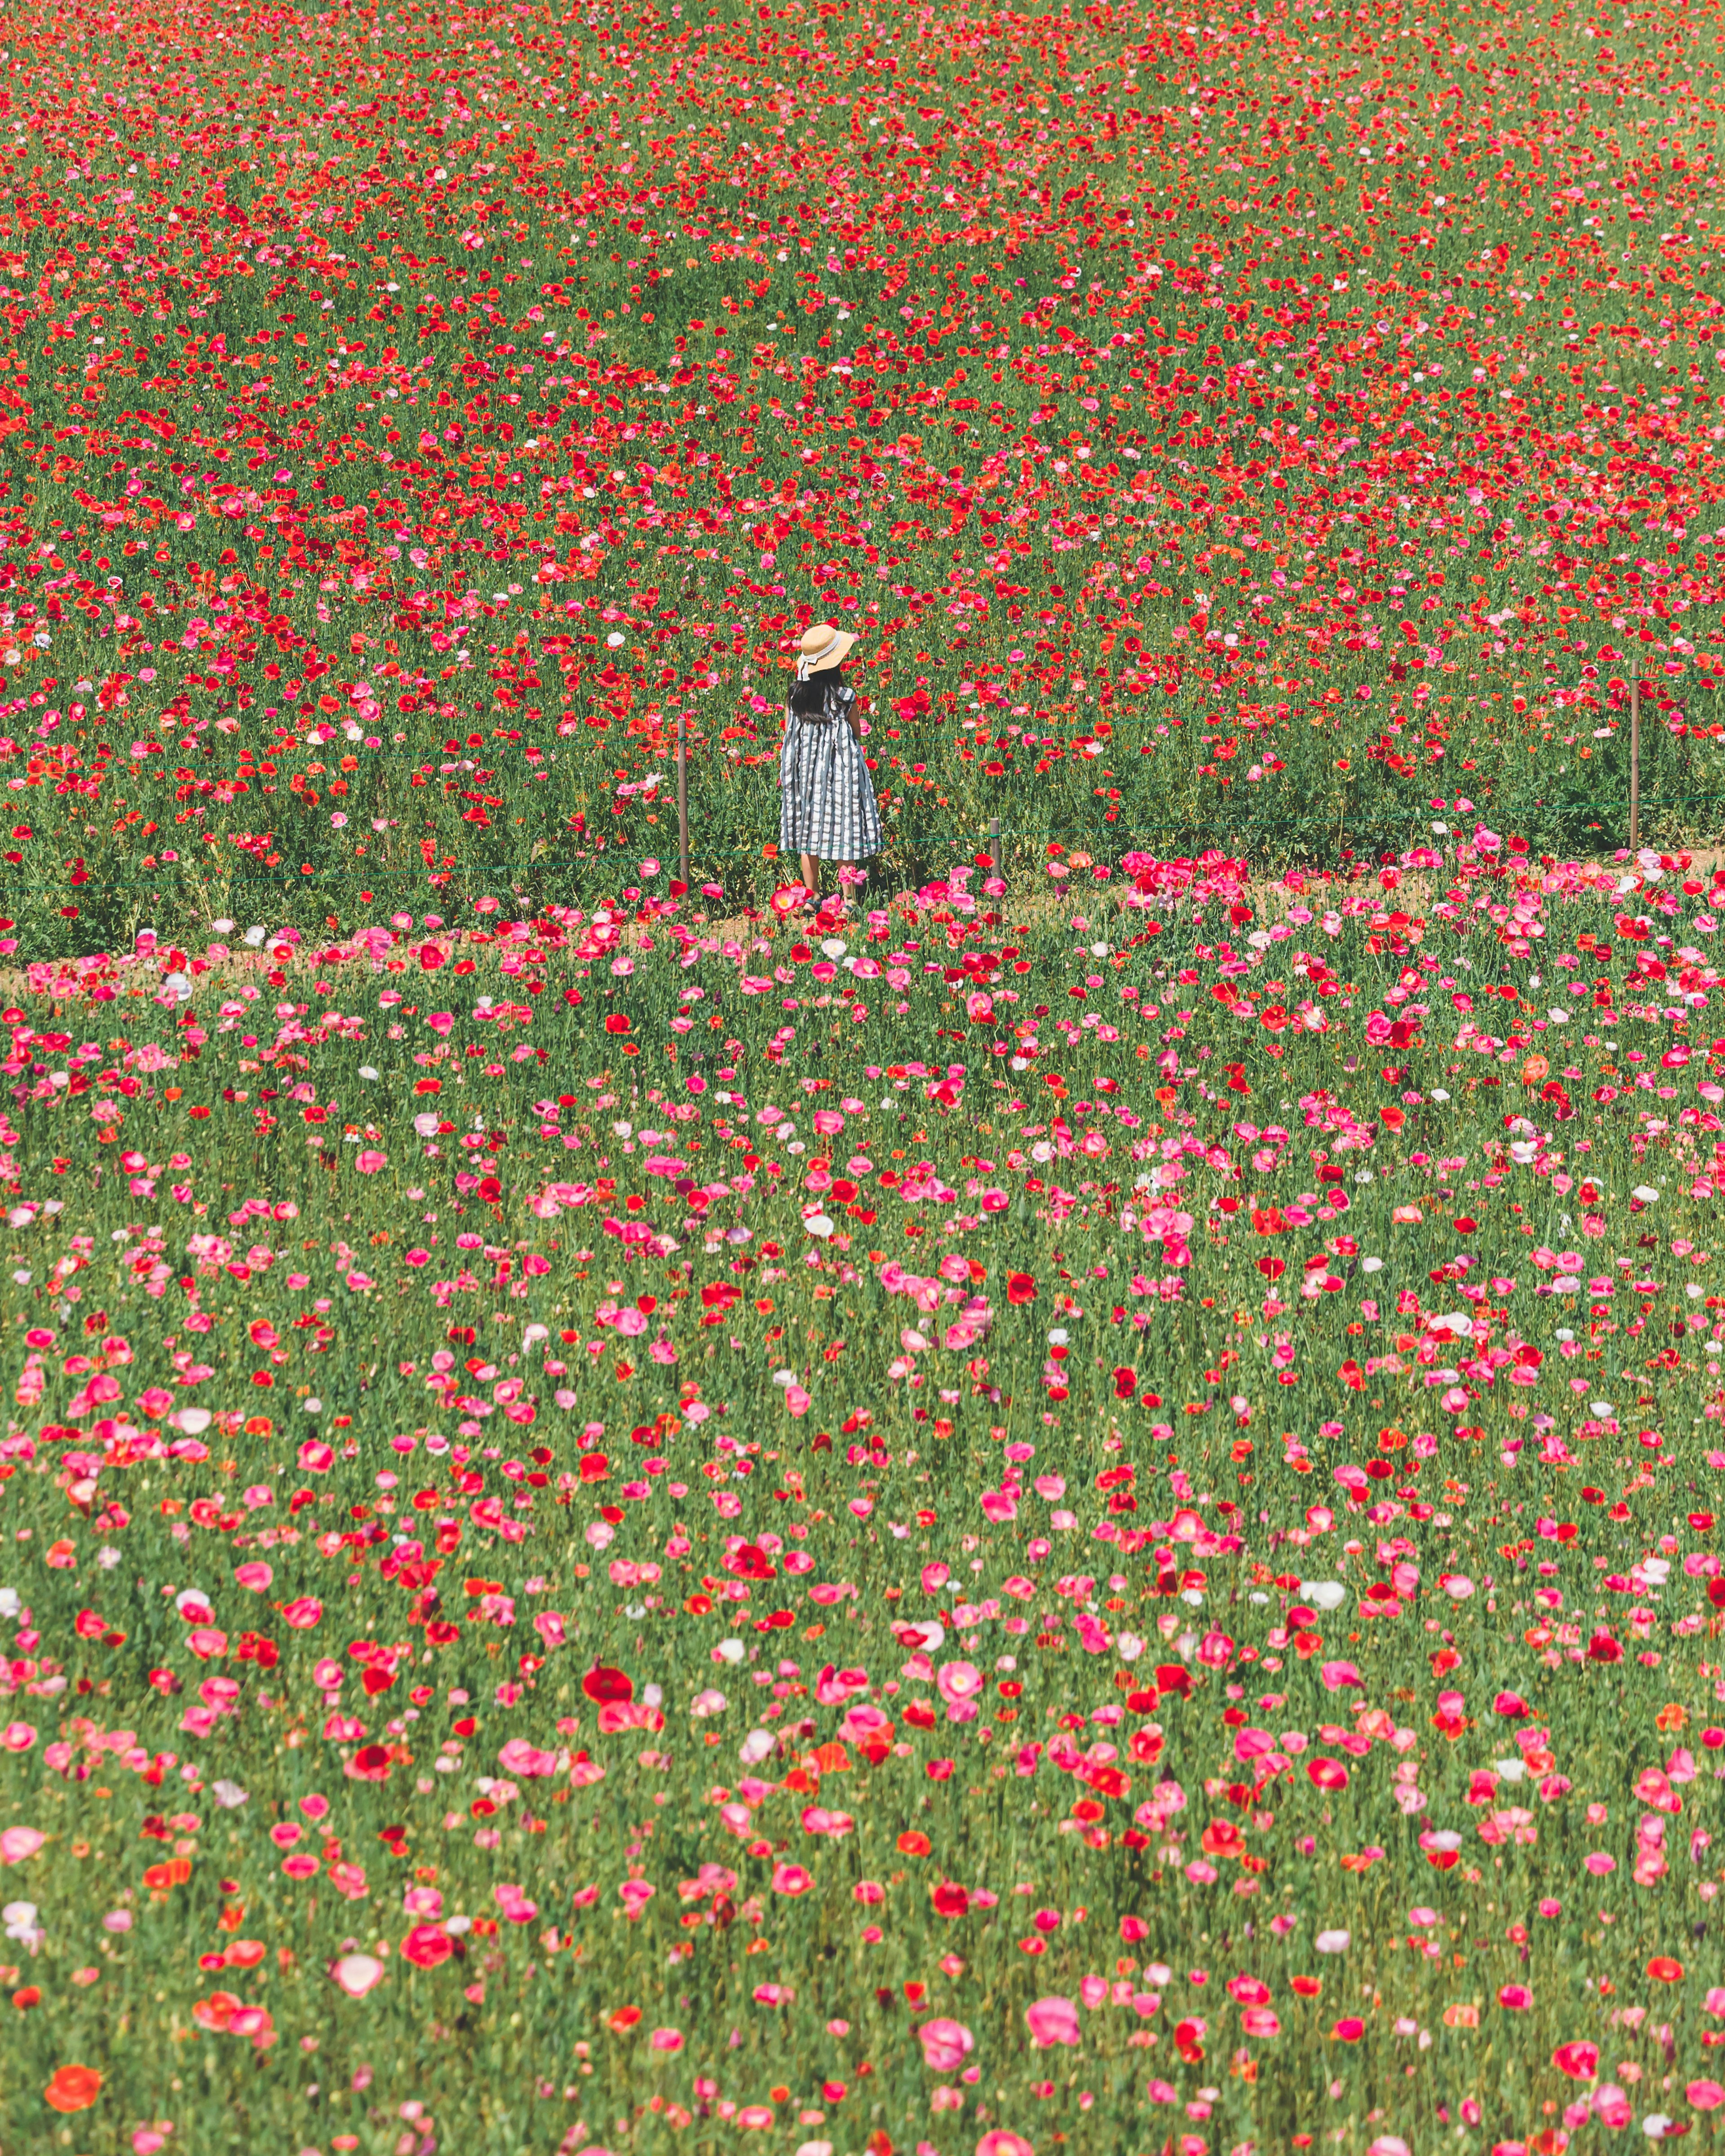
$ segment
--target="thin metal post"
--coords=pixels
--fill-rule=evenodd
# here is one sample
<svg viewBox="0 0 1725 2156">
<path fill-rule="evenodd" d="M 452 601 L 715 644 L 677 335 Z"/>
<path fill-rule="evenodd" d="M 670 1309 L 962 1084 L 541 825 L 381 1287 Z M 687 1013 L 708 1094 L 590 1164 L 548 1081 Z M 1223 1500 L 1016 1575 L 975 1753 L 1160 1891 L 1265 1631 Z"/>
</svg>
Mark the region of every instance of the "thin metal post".
<svg viewBox="0 0 1725 2156">
<path fill-rule="evenodd" d="M 686 709 L 679 711 L 677 753 L 677 797 L 680 847 L 680 870 L 681 881 L 687 886 L 691 878 L 686 753 Z"/>
<path fill-rule="evenodd" d="M 1630 847 L 1637 849 L 1640 842 L 1639 814 L 1640 703 L 1638 682 L 1632 680 L 1630 689 Z"/>
<path fill-rule="evenodd" d="M 994 876 L 997 880 L 1001 878 L 1003 857 L 1001 829 L 1001 820 L 998 815 L 990 819 L 988 836 L 990 854 Z"/>
</svg>

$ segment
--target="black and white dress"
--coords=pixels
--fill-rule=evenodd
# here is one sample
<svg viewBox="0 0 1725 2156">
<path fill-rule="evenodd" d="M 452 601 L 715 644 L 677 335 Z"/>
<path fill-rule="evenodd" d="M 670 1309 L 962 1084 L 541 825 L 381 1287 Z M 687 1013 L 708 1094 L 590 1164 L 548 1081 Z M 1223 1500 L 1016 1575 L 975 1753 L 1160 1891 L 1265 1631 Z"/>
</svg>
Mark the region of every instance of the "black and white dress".
<svg viewBox="0 0 1725 2156">
<path fill-rule="evenodd" d="M 786 734 L 781 757 L 781 850 L 788 855 L 807 854 L 824 860 L 853 863 L 875 855 L 882 849 L 880 818 L 864 751 L 848 724 L 855 695 L 834 669 L 797 685 L 789 702 Z"/>
</svg>

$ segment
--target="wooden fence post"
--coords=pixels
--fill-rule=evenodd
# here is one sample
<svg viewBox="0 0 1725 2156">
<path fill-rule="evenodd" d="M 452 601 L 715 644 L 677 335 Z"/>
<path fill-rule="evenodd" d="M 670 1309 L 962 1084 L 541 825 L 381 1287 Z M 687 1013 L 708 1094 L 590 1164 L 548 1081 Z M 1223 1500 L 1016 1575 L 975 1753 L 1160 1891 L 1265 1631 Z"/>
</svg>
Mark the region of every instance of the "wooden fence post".
<svg viewBox="0 0 1725 2156">
<path fill-rule="evenodd" d="M 1638 681 L 1632 680 L 1630 685 L 1630 845 L 1632 850 L 1638 848 L 1640 844 L 1639 812 L 1640 702 Z"/>
<path fill-rule="evenodd" d="M 679 827 L 680 878 L 686 887 L 691 879 L 686 757 L 686 712 L 685 709 L 679 711 L 677 753 L 677 799 Z"/>
</svg>

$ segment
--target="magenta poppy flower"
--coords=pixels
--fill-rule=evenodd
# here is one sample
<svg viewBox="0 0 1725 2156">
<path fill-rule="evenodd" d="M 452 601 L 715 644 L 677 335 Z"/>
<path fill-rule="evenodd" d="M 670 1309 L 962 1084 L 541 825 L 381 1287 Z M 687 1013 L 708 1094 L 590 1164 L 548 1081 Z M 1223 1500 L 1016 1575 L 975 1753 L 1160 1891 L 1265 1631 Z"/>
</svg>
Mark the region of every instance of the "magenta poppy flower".
<svg viewBox="0 0 1725 2156">
<path fill-rule="evenodd" d="M 400 1943 L 399 1952 L 413 1967 L 429 1969 L 439 1966 L 451 1957 L 454 1950 L 454 1941 L 440 1926 L 434 1923 L 423 1923 L 414 1927 Z"/>
</svg>

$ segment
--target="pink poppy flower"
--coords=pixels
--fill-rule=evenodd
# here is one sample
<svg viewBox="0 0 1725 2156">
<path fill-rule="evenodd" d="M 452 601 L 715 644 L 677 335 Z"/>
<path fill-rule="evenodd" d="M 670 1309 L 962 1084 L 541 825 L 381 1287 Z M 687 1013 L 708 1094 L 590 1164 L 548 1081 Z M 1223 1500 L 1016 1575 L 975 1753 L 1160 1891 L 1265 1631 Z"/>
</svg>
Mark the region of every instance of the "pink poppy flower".
<svg viewBox="0 0 1725 2156">
<path fill-rule="evenodd" d="M 1033 2045 L 1038 2049 L 1078 2044 L 1080 2038 L 1078 2009 L 1070 1999 L 1055 1995 L 1038 2000 L 1024 2011 Z"/>
<path fill-rule="evenodd" d="M 916 2032 L 923 2051 L 925 2064 L 932 2072 L 942 2073 L 957 2071 L 974 2046 L 974 2039 L 969 2028 L 956 2020 L 937 2017 L 923 2023 Z"/>
<path fill-rule="evenodd" d="M 1591 2101 L 1594 2115 L 1608 2128 L 1617 2130 L 1629 2125 L 1633 2115 L 1631 2106 L 1624 2091 L 1615 2084 L 1606 2083 L 1594 2092 Z"/>
<path fill-rule="evenodd" d="M 355 1952 L 344 1954 L 331 1965 L 327 1972 L 331 1978 L 351 1999 L 363 1999 L 388 1974 L 387 1964 L 370 1954 Z"/>
<path fill-rule="evenodd" d="M 505 1743 L 498 1754 L 498 1763 L 506 1775 L 511 1777 L 533 1778 L 548 1776 L 555 1773 L 557 1766 L 557 1756 L 555 1753 L 536 1747 L 524 1738 L 516 1738 Z"/>
<path fill-rule="evenodd" d="M 984 1679 L 975 1666 L 967 1661 L 956 1661 L 942 1664 L 937 1676 L 937 1685 L 942 1697 L 950 1704 L 965 1703 L 976 1698 L 983 1687 Z"/>
<path fill-rule="evenodd" d="M 830 1706 L 845 1704 L 853 1692 L 867 1688 L 867 1672 L 860 1669 L 838 1670 L 829 1662 L 823 1671 L 816 1681 L 815 1696 L 818 1704 Z"/>
<path fill-rule="evenodd" d="M 812 1889 L 815 1881 L 805 1867 L 794 1864 L 781 1862 L 775 1866 L 770 1882 L 774 1892 L 788 1896 L 795 1897 Z"/>
</svg>

